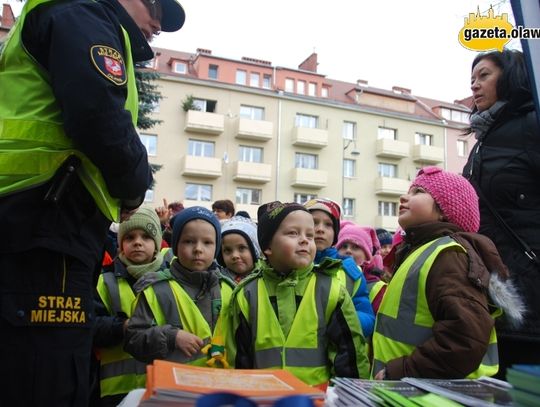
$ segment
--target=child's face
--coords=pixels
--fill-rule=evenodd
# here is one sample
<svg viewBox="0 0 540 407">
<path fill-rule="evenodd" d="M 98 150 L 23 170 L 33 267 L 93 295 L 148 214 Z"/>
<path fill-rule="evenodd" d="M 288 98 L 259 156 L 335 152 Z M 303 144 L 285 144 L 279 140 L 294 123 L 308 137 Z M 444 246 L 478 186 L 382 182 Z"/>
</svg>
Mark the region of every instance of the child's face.
<svg viewBox="0 0 540 407">
<path fill-rule="evenodd" d="M 223 259 L 227 268 L 237 274 L 243 275 L 252 271 L 254 266 L 254 261 L 248 244 L 244 236 L 237 233 L 229 233 L 222 237 L 222 253 Z"/>
<path fill-rule="evenodd" d="M 392 245 L 390 244 L 384 244 L 386 245 L 382 245 L 380 249 L 380 254 L 383 258 L 384 257 L 389 253 L 392 248 Z"/>
<path fill-rule="evenodd" d="M 316 252 L 316 248 L 314 240 L 315 235 L 313 218 L 311 214 L 302 210 L 297 210 L 288 214 L 283 220 L 273 236 L 269 246 L 264 252 L 273 268 L 278 272 L 287 273 L 294 269 L 306 267 L 313 262 Z"/>
<path fill-rule="evenodd" d="M 128 232 L 124 237 L 121 244 L 121 250 L 129 261 L 135 264 L 148 264 L 153 260 L 156 249 L 155 243 L 152 237 L 142 229 L 135 229 Z"/>
<path fill-rule="evenodd" d="M 191 271 L 207 271 L 214 259 L 216 246 L 216 232 L 213 226 L 208 222 L 201 219 L 196 219 L 186 223 L 183 228 L 177 244 L 177 254 L 178 260 L 182 266 Z"/>
<path fill-rule="evenodd" d="M 315 242 L 317 250 L 321 251 L 329 247 L 331 247 L 334 239 L 334 232 L 332 219 L 329 214 L 323 211 L 319 210 L 315 210 L 311 212 L 314 222 L 315 238 Z"/>
<path fill-rule="evenodd" d="M 398 222 L 403 229 L 406 230 L 410 227 L 425 223 L 443 220 L 440 212 L 436 205 L 434 200 L 430 194 L 420 187 L 414 187 L 409 190 L 408 194 L 400 196 L 400 201 Z"/>
<path fill-rule="evenodd" d="M 363 249 L 359 246 L 351 242 L 346 242 L 341 246 L 339 250 L 339 254 L 346 256 L 351 256 L 354 260 L 357 265 L 362 265 L 367 258 L 365 253 Z"/>
</svg>

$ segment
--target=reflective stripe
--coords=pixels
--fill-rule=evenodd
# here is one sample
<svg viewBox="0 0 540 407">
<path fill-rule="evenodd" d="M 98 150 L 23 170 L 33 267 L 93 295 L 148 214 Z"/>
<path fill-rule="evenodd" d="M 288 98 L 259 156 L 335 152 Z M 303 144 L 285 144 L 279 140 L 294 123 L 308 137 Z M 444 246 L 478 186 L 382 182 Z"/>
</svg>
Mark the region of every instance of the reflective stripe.
<svg viewBox="0 0 540 407">
<path fill-rule="evenodd" d="M 175 298 L 171 287 L 166 281 L 161 283 L 155 284 L 152 287 L 155 293 L 156 293 L 156 297 L 160 307 L 160 312 L 164 315 L 164 319 L 166 323 L 178 328 L 182 329 L 183 327 L 177 305 L 174 299 Z M 154 316 L 156 313 L 154 311 Z"/>
<path fill-rule="evenodd" d="M 483 358 L 481 363 L 482 365 L 491 366 L 498 366 L 499 362 L 498 353 L 498 347 L 496 342 L 494 343 L 489 343 L 487 351 Z"/>
<path fill-rule="evenodd" d="M 100 367 L 100 375 L 102 379 L 129 374 L 146 374 L 146 364 L 138 361 L 132 358 L 129 358 L 109 363 Z"/>
<path fill-rule="evenodd" d="M 417 309 L 418 291 L 420 275 L 420 271 L 427 259 L 439 245 L 447 244 L 454 241 L 448 237 L 443 237 L 432 242 L 418 257 L 410 268 L 401 293 L 401 297 L 397 316 L 394 318 L 381 313 L 377 315 L 378 320 L 375 329 L 379 333 L 392 340 L 412 345 L 418 345 L 424 342 L 432 336 L 432 328 L 420 326 L 415 323 Z M 396 319 L 400 323 L 393 323 Z M 407 307 L 403 307 L 402 304 L 407 304 Z"/>
<path fill-rule="evenodd" d="M 111 301 L 111 315 L 115 315 L 122 310 L 121 307 L 120 294 L 119 289 L 116 278 L 112 272 L 106 272 L 102 274 L 104 283 L 107 288 L 109 293 L 109 297 Z"/>
</svg>

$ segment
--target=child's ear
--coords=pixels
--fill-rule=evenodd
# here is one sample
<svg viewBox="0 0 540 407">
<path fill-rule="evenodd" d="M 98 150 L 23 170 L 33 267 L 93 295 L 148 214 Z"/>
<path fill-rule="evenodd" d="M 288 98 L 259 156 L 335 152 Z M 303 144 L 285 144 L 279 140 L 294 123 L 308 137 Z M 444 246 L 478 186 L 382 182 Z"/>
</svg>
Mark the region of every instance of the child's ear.
<svg viewBox="0 0 540 407">
<path fill-rule="evenodd" d="M 269 248 L 265 249 L 263 252 L 267 258 L 269 256 L 272 254 L 272 250 Z"/>
</svg>

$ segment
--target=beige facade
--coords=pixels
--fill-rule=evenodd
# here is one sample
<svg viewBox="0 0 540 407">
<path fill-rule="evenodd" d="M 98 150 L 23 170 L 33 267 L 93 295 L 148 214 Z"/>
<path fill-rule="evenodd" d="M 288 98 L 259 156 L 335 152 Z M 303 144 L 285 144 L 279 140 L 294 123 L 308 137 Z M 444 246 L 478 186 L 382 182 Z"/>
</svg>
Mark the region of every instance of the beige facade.
<svg viewBox="0 0 540 407">
<path fill-rule="evenodd" d="M 163 198 L 182 201 L 185 206 L 202 205 L 208 207 L 217 199 L 231 199 L 238 210 L 247 210 L 254 219 L 260 204 L 274 200 L 301 202 L 313 196 L 330 198 L 342 204 L 346 218 L 365 225 L 396 230 L 400 195 L 406 192 L 418 169 L 426 165 L 445 166 L 447 127 L 446 122 L 402 88 L 386 91 L 330 80 L 319 74 L 302 70 L 284 69 L 270 69 L 266 61 L 245 62 L 212 57 L 209 53 L 166 55 L 169 51 L 161 50 L 155 65 L 162 75 L 158 82 L 163 98 L 153 115 L 164 122 L 141 135 L 149 148 L 151 162 L 164 166 L 157 174 L 155 187 L 147 196 L 149 205 L 161 205 Z M 260 76 L 271 75 L 271 84 L 240 85 L 233 83 L 235 69 L 245 70 L 249 80 L 252 72 L 246 66 L 261 68 Z M 227 81 L 207 79 L 197 67 L 203 66 L 205 71 L 212 65 L 218 73 L 227 72 Z M 202 110 L 182 111 L 182 104 L 190 94 Z M 175 61 L 184 61 L 186 74 L 173 74 Z M 310 89 L 310 74 L 314 78 Z"/>
</svg>

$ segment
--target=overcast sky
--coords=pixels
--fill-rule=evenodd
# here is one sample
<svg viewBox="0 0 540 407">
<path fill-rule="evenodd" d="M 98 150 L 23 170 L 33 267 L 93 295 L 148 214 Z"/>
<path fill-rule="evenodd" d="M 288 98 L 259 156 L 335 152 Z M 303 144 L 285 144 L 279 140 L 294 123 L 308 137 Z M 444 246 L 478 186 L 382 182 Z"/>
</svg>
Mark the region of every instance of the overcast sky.
<svg viewBox="0 0 540 407">
<path fill-rule="evenodd" d="M 509 20 L 513 23 L 509 1 L 490 0 L 406 0 L 274 0 L 270 1 L 252 0 L 180 0 L 187 14 L 185 26 L 177 33 L 162 33 L 152 45 L 193 53 L 199 48 L 211 49 L 214 55 L 236 59 L 246 56 L 271 61 L 273 65 L 295 68 L 314 51 L 318 53 L 318 72 L 332 79 L 354 82 L 358 79 L 368 80 L 369 85 L 386 89 L 396 86 L 410 88 L 414 94 L 451 102 L 469 96 L 470 65 L 476 53 L 462 47 L 458 41 L 458 34 L 469 12 L 475 12 L 478 5 L 483 15 L 492 3 L 496 14 L 509 12 Z"/>
</svg>

